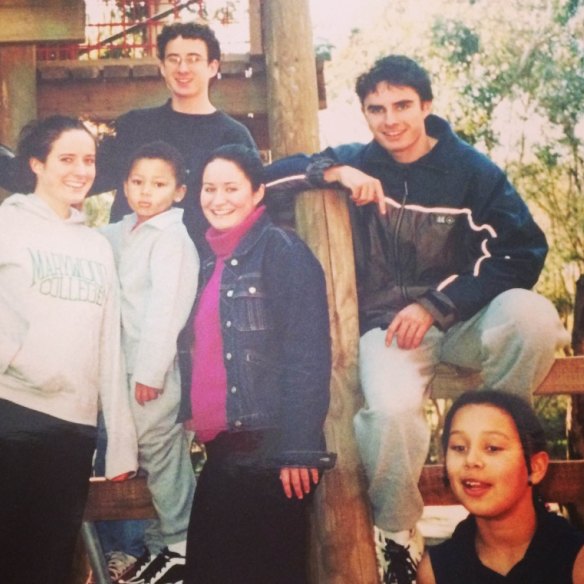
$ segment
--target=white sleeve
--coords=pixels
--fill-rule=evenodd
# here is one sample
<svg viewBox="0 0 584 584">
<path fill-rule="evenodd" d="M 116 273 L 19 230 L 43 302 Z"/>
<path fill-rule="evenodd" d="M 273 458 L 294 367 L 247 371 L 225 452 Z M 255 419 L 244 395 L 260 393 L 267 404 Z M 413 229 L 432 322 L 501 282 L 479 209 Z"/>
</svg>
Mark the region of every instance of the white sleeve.
<svg viewBox="0 0 584 584">
<path fill-rule="evenodd" d="M 109 291 L 104 309 L 100 342 L 99 369 L 99 393 L 108 439 L 106 455 L 106 477 L 110 479 L 125 473 L 135 473 L 138 468 L 138 447 L 135 427 L 129 404 L 128 386 L 121 348 L 120 302 L 118 285 L 112 258 L 111 258 Z"/>
<path fill-rule="evenodd" d="M 133 377 L 134 381 L 159 389 L 163 389 L 165 376 L 170 369 L 177 353 L 177 339 L 188 318 L 196 295 L 199 266 L 199 259 L 194 245 L 186 233 L 181 230 L 173 230 L 165 233 L 157 241 L 153 249 L 149 267 L 151 274 L 151 286 L 140 333 L 140 338 L 134 366 Z"/>
</svg>

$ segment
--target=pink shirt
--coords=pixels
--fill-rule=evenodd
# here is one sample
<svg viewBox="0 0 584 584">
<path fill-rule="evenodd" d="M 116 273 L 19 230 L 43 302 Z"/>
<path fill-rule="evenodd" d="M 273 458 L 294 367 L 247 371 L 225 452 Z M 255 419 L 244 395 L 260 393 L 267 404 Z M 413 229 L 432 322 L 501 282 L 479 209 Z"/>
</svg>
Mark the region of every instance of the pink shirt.
<svg viewBox="0 0 584 584">
<path fill-rule="evenodd" d="M 223 344 L 220 320 L 220 284 L 225 261 L 235 250 L 241 240 L 265 211 L 265 206 L 259 207 L 240 224 L 226 232 L 218 231 L 211 227 L 206 234 L 206 238 L 217 258 L 214 270 L 200 297 L 193 324 L 195 342 L 192 349 L 192 363 L 191 400 L 194 426 L 199 440 L 207 442 L 213 439 L 222 431 L 228 429 L 226 408 L 227 392 L 227 375 L 223 360 Z"/>
</svg>

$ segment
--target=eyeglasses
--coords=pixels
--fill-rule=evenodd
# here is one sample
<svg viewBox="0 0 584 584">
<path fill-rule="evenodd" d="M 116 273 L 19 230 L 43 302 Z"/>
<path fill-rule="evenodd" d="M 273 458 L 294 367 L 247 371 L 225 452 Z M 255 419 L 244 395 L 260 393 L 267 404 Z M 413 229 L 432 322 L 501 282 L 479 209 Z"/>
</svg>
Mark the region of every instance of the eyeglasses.
<svg viewBox="0 0 584 584">
<path fill-rule="evenodd" d="M 166 64 L 172 67 L 179 67 L 183 62 L 187 67 L 191 68 L 199 64 L 207 61 L 203 56 L 195 54 L 191 54 L 181 57 L 179 55 L 171 54 L 164 58 Z"/>
</svg>

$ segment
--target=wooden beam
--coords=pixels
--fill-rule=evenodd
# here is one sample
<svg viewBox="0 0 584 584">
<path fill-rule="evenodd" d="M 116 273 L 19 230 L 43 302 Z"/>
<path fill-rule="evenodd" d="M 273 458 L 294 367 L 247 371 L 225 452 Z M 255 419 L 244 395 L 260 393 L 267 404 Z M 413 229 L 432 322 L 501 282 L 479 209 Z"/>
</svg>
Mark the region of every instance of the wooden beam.
<svg viewBox="0 0 584 584">
<path fill-rule="evenodd" d="M 0 6 L 0 43 L 29 43 L 66 41 L 77 42 L 83 42 L 85 38 L 85 4 L 83 0 L 3 0 Z"/>
<path fill-rule="evenodd" d="M 567 394 L 580 394 L 584 395 L 584 356 L 557 358 L 547 376 L 535 392 L 536 395 Z"/>
<path fill-rule="evenodd" d="M 109 78 L 79 79 L 39 84 L 38 97 L 39 115 L 45 116 L 54 113 L 65 113 L 69 115 L 86 117 L 96 121 L 109 122 L 131 109 L 158 106 L 166 102 L 169 96 L 166 87 L 158 78 L 142 78 L 116 77 L 111 70 Z M 238 78 L 225 78 L 215 83 L 212 92 L 213 104 L 233 116 L 266 115 L 265 80 L 256 75 L 250 79 Z"/>
<path fill-rule="evenodd" d="M 84 519 L 89 521 L 123 519 L 141 519 L 157 517 L 144 476 L 126 481 L 118 482 L 91 479 Z M 555 460 L 550 462 L 547 474 L 540 487 L 542 497 L 546 502 L 571 503 L 584 503 L 584 460 L 572 461 L 559 461 Z M 449 487 L 444 483 L 444 465 L 424 465 L 419 485 L 425 505 L 448 505 L 459 504 Z M 362 525 L 346 524 L 351 518 L 349 513 L 337 508 L 324 518 L 329 528 L 343 531 L 350 527 L 350 531 L 356 538 Z M 331 482 L 337 487 L 346 477 L 343 472 L 337 472 Z M 342 564 L 346 559 L 339 555 L 336 559 Z M 341 553 L 352 554 L 350 547 Z M 336 410 L 340 404 L 339 402 L 331 409 Z"/>
<path fill-rule="evenodd" d="M 562 394 L 584 395 L 584 356 L 577 357 L 561 357 L 556 359 L 549 373 L 534 393 L 536 396 Z M 452 399 L 457 397 L 461 393 L 481 386 L 482 381 L 480 372 L 462 369 L 448 364 L 439 364 L 436 375 L 431 384 L 431 394 L 433 398 Z"/>
<path fill-rule="evenodd" d="M 34 46 L 28 45 L 14 45 L 0 45 L 0 143 L 15 149 L 20 130 L 28 122 L 37 117 L 37 89 Z"/>
<path fill-rule="evenodd" d="M 311 577 L 313 584 L 376 584 L 378 580 L 369 501 L 366 492 L 365 479 L 354 436 L 352 418 L 360 402 L 357 377 L 357 355 L 358 333 L 354 267 L 351 259 L 353 255 L 351 230 L 345 201 L 332 191 L 298 196 L 296 203 L 296 228 L 321 262 L 326 276 L 333 344 L 333 372 L 331 388 L 331 405 L 325 428 L 328 448 L 338 453 L 337 466 L 331 471 L 327 472 L 316 494 L 312 520 Z M 313 152 L 319 150 L 317 72 L 315 66 L 308 0 L 263 0 L 262 5 L 263 38 L 267 73 L 269 131 L 274 159 L 298 152 Z"/>
<path fill-rule="evenodd" d="M 103 479 L 91 479 L 88 498 L 85 510 L 84 520 L 89 521 L 127 519 L 144 519 L 157 517 L 145 477 L 140 477 L 120 482 L 107 481 Z"/>
<path fill-rule="evenodd" d="M 157 58 L 123 59 L 42 62 L 38 64 L 38 109 L 40 117 L 58 113 L 88 118 L 100 122 L 110 122 L 131 109 L 155 107 L 165 102 L 170 95 L 160 75 Z M 211 99 L 216 107 L 237 118 L 258 117 L 267 119 L 268 112 L 265 65 L 262 58 L 251 58 L 241 55 L 228 55 L 222 63 L 222 77 L 211 86 Z M 323 64 L 320 60 L 316 65 L 319 82 L 319 107 L 326 107 L 326 95 L 324 87 Z M 269 145 L 265 144 L 261 148 L 267 149 Z"/>
</svg>

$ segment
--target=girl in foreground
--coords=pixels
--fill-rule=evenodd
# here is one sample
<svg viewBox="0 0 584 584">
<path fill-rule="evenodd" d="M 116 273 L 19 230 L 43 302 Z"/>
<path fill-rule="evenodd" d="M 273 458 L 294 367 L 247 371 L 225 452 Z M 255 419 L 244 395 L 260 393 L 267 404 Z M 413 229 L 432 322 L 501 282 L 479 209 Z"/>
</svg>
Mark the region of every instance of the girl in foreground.
<svg viewBox="0 0 584 584">
<path fill-rule="evenodd" d="M 192 375 L 182 375 L 188 380 L 194 427 L 207 452 L 207 460 L 197 483 L 187 541 L 187 584 L 286 584 L 306 583 L 306 504 L 318 483 L 320 470 L 330 465 L 332 457 L 324 451 L 323 426 L 328 407 L 331 358 L 328 315 L 323 271 L 314 256 L 295 234 L 274 226 L 260 203 L 264 195 L 263 168 L 257 152 L 235 144 L 217 149 L 205 164 L 201 197 L 202 209 L 211 226 L 206 237 L 215 256 L 202 263 L 202 286 L 188 333 L 195 333 L 192 348 Z"/>
<path fill-rule="evenodd" d="M 537 486 L 546 474 L 549 459 L 542 428 L 532 408 L 521 398 L 504 392 L 486 390 L 465 393 L 455 402 L 446 417 L 443 436 L 447 477 L 454 494 L 471 514 L 458 525 L 451 539 L 428 550 L 418 567 L 417 584 L 496 584 L 506 582 L 521 584 L 584 584 L 584 534 L 579 533 L 563 518 L 548 512 L 537 495 Z"/>
<path fill-rule="evenodd" d="M 137 470 L 137 447 L 121 366 L 119 304 L 116 275 L 111 250 L 104 237 L 84 225 L 84 216 L 75 207 L 81 204 L 95 177 L 95 139 L 80 121 L 55 115 L 24 127 L 16 153 L 29 194 L 13 194 L 0 205 L 0 470 L 0 582 L 14 584 L 61 584 L 67 582 L 86 500 L 96 435 L 96 423 L 99 397 L 112 440 L 106 459 L 106 473 L 109 478 Z"/>
</svg>

